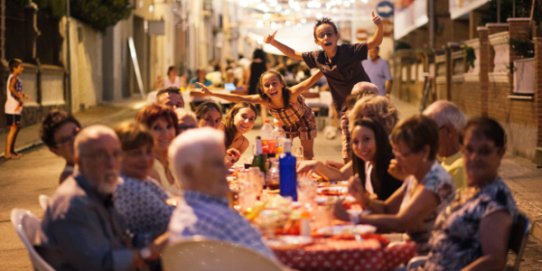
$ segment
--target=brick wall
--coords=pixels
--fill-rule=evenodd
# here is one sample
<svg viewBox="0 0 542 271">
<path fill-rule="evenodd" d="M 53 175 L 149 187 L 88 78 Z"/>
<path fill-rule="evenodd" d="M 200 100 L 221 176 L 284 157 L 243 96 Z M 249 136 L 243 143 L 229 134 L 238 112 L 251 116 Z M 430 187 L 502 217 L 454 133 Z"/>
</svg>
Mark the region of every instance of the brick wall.
<svg viewBox="0 0 542 271">
<path fill-rule="evenodd" d="M 455 103 L 469 116 L 487 115 L 496 119 L 501 123 L 507 132 L 508 140 L 508 152 L 534 160 L 542 166 L 542 38 L 535 39 L 535 96 L 523 96 L 519 97 L 511 95 L 513 81 L 509 79 L 503 80 L 503 75 L 494 72 L 495 64 L 495 55 L 502 54 L 501 50 L 505 48 L 511 62 L 518 57 L 513 51 L 503 47 L 507 44 L 501 41 L 497 53 L 490 42 L 490 35 L 495 34 L 502 36 L 506 34 L 497 34 L 506 31 L 510 38 L 529 38 L 530 29 L 523 19 L 511 19 L 509 28 L 506 24 L 490 25 L 483 27 L 478 27 L 479 44 L 480 48 L 477 52 L 476 58 L 479 63 L 478 75 L 471 73 L 462 77 L 455 74 L 451 80 L 446 80 L 445 75 L 447 71 L 437 69 L 436 90 L 440 97 L 445 97 L 446 89 L 450 88 L 449 97 L 451 101 Z M 402 83 L 396 93 L 399 98 L 414 104 L 419 105 L 418 94 L 422 87 L 422 82 L 409 82 Z M 440 65 L 446 69 L 453 69 L 452 65 Z M 436 57 L 437 66 L 442 62 L 442 58 Z M 510 76 L 504 74 L 504 78 Z"/>
</svg>

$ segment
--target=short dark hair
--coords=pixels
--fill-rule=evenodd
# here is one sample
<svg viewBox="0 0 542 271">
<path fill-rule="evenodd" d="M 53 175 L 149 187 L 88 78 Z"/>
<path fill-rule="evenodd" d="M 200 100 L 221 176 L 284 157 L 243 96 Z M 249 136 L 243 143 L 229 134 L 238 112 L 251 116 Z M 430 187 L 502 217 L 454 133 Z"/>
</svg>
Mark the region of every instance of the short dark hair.
<svg viewBox="0 0 542 271">
<path fill-rule="evenodd" d="M 176 70 L 176 67 L 174 66 L 169 66 L 167 72 L 168 75 L 171 71 Z"/>
<path fill-rule="evenodd" d="M 337 27 L 333 21 L 329 18 L 328 17 L 324 17 L 316 21 L 313 31 L 314 38 L 316 41 L 317 37 L 316 34 L 316 30 L 319 26 L 324 24 L 328 24 L 332 26 L 336 34 L 338 31 Z"/>
<path fill-rule="evenodd" d="M 81 124 L 75 117 L 64 110 L 58 109 L 54 109 L 49 111 L 42 122 L 40 130 L 40 138 L 48 147 L 52 148 L 56 147 L 57 143 L 55 142 L 54 135 L 58 129 L 67 123 L 74 123 L 77 127 L 81 128 Z"/>
<path fill-rule="evenodd" d="M 407 145 L 411 151 L 416 153 L 421 151 L 426 146 L 430 147 L 428 159 L 433 160 L 435 159 L 438 148 L 438 127 L 435 121 L 426 116 L 419 114 L 420 115 L 415 115 L 404 120 L 397 124 L 392 130 L 390 138 L 393 143 L 401 141 Z"/>
<path fill-rule="evenodd" d="M 507 139 L 505 131 L 498 121 L 489 117 L 481 116 L 479 117 L 475 117 L 470 119 L 465 126 L 461 134 L 460 142 L 463 143 L 466 132 L 470 130 L 477 135 L 480 135 L 489 140 L 494 142 L 495 146 L 499 148 L 505 148 L 507 141 Z"/>
<path fill-rule="evenodd" d="M 17 58 L 12 58 L 14 59 L 9 60 L 8 64 L 10 72 L 14 72 L 12 71 L 23 63 L 22 60 L 21 60 Z"/>
<path fill-rule="evenodd" d="M 163 94 L 165 93 L 176 94 L 180 94 L 179 88 L 175 87 L 169 87 L 167 88 L 161 89 L 157 92 L 156 97 L 158 97 Z"/>
<path fill-rule="evenodd" d="M 220 113 L 222 116 L 222 109 L 220 105 L 213 101 L 208 100 L 203 102 L 196 107 L 195 112 L 196 117 L 198 120 L 202 118 L 204 114 L 205 114 L 213 109 L 214 109 Z"/>
<path fill-rule="evenodd" d="M 122 150 L 125 151 L 136 149 L 142 146 L 148 146 L 152 148 L 154 144 L 154 139 L 149 129 L 142 124 L 134 121 L 129 121 L 120 124 L 114 129 L 117 135 L 121 144 Z"/>
</svg>

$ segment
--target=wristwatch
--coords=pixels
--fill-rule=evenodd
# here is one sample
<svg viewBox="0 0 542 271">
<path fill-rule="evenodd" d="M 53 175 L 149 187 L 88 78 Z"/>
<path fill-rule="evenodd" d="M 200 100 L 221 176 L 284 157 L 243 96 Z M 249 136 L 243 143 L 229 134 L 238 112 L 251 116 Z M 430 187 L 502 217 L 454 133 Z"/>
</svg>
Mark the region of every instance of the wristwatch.
<svg viewBox="0 0 542 271">
<path fill-rule="evenodd" d="M 144 248 L 139 251 L 139 253 L 140 257 L 144 260 L 148 260 L 152 255 L 152 254 L 151 250 L 147 247 Z"/>
</svg>

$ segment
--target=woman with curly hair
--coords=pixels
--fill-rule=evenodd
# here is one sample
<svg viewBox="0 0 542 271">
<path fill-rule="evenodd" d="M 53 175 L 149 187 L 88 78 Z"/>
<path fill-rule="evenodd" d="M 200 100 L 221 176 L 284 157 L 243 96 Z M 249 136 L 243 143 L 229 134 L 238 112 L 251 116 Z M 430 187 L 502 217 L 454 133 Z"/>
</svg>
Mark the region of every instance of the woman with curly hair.
<svg viewBox="0 0 542 271">
<path fill-rule="evenodd" d="M 153 153 L 154 161 L 153 168 L 149 176 L 158 181 L 163 189 L 173 195 L 180 195 L 181 191 L 180 183 L 176 180 L 174 178 L 170 171 L 167 153 L 169 145 L 178 133 L 177 118 L 176 113 L 171 109 L 155 104 L 151 104 L 141 109 L 136 115 L 135 120 L 146 126 L 151 132 L 155 141 L 153 148 Z"/>
</svg>

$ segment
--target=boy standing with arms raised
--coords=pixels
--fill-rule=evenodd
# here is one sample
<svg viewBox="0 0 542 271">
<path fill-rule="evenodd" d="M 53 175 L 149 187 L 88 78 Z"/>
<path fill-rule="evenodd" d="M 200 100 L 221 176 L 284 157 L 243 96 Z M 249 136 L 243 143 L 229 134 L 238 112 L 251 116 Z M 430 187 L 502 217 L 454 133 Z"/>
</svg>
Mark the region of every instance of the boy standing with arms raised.
<svg viewBox="0 0 542 271">
<path fill-rule="evenodd" d="M 358 43 L 351 45 L 346 44 L 338 45 L 339 35 L 336 25 L 328 18 L 323 18 L 317 21 L 314 30 L 315 43 L 320 46 L 323 50 L 300 53 L 274 39 L 276 32 L 265 37 L 264 42 L 268 43 L 275 47 L 287 56 L 293 59 L 306 61 L 305 62 L 309 68 L 317 68 L 325 74 L 330 87 L 336 111 L 340 112 L 346 98 L 350 93 L 353 87 L 356 83 L 363 81 L 370 82 L 369 78 L 362 67 L 361 62 L 367 58 L 368 49 L 375 48 L 381 44 L 383 37 L 383 25 L 380 17 L 373 12 L 372 19 L 377 27 L 377 30 L 367 43 Z"/>
</svg>

